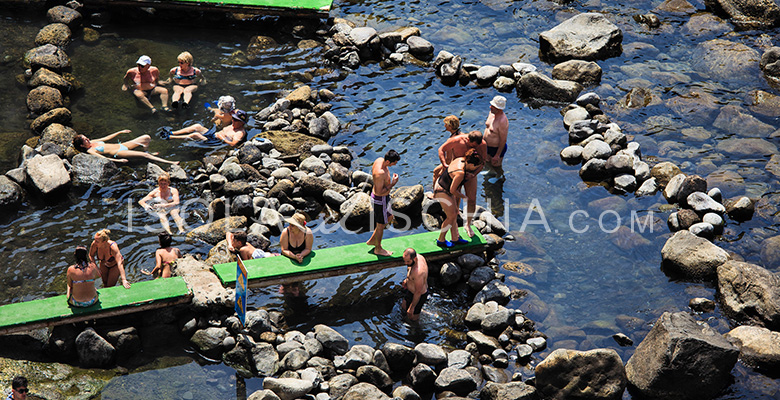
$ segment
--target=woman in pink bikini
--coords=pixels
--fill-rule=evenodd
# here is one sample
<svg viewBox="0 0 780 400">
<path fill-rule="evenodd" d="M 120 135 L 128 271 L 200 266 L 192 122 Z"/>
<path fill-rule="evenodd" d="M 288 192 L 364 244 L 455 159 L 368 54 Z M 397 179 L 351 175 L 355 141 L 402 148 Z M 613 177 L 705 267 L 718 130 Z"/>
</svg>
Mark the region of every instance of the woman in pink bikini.
<svg viewBox="0 0 780 400">
<path fill-rule="evenodd" d="M 123 79 L 123 84 L 121 88 L 124 91 L 129 91 L 142 103 L 150 109 L 152 114 L 156 113 L 157 109 L 151 104 L 150 99 L 152 95 L 159 95 L 161 100 L 163 111 L 170 111 L 167 105 L 168 101 L 168 90 L 160 86 L 165 83 L 159 81 L 159 71 L 157 67 L 151 66 L 151 58 L 143 54 L 136 62 L 136 67 L 127 70 L 126 74 Z"/>
<path fill-rule="evenodd" d="M 100 273 L 104 287 L 114 287 L 121 276 L 122 285 L 128 290 L 131 286 L 126 278 L 124 266 L 124 260 L 116 242 L 109 240 L 110 229 L 102 229 L 95 234 L 94 239 L 90 247 L 89 254 L 89 260 L 96 261 L 100 268 Z"/>
<path fill-rule="evenodd" d="M 74 253 L 76 264 L 69 266 L 66 273 L 67 279 L 67 289 L 66 296 L 68 304 L 74 307 L 90 307 L 98 302 L 98 294 L 95 287 L 95 279 L 99 277 L 100 273 L 97 267 L 94 263 L 89 261 L 86 246 L 77 246 Z"/>
<path fill-rule="evenodd" d="M 192 66 L 193 62 L 193 57 L 190 53 L 185 51 L 177 56 L 178 66 L 171 69 L 169 73 L 170 77 L 165 83 L 174 82 L 171 107 L 174 109 L 178 108 L 180 99 L 182 109 L 188 109 L 194 92 L 198 89 L 198 84 L 205 85 L 207 82 L 200 69 Z"/>
</svg>

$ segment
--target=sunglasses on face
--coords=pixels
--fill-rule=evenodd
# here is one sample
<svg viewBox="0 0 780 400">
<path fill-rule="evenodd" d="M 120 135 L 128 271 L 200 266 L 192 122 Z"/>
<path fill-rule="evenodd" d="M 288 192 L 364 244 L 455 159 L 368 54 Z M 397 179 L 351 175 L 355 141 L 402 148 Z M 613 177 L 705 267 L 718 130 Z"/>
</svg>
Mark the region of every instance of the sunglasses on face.
<svg viewBox="0 0 780 400">
<path fill-rule="evenodd" d="M 22 394 L 26 394 L 30 391 L 26 388 L 18 388 L 20 389 L 15 389 L 18 393 Z"/>
</svg>

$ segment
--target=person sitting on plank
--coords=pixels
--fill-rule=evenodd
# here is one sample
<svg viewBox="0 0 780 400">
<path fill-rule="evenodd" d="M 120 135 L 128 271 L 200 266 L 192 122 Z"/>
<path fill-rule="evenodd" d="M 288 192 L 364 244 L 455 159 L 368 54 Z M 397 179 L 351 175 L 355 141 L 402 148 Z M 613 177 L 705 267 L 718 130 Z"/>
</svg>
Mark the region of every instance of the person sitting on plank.
<svg viewBox="0 0 780 400">
<path fill-rule="evenodd" d="M 289 225 L 282 231 L 280 238 L 280 246 L 283 255 L 298 263 L 302 263 L 304 258 L 311 253 L 313 242 L 313 234 L 310 228 L 306 227 L 306 219 L 304 215 L 300 213 L 296 213 L 290 218 L 286 219 Z M 289 285 L 282 285 L 280 288 L 280 294 L 289 291 L 295 296 L 299 296 L 299 285 L 296 283 Z"/>
<path fill-rule="evenodd" d="M 172 238 L 170 234 L 166 232 L 158 233 L 158 239 L 160 247 L 156 250 L 155 254 L 156 266 L 151 272 L 142 268 L 141 273 L 148 275 L 153 275 L 158 274 L 158 277 L 167 278 L 172 276 L 172 267 L 175 261 L 181 257 L 181 253 L 179 249 L 171 246 L 172 242 Z"/>
<path fill-rule="evenodd" d="M 130 130 L 122 130 L 99 139 L 91 140 L 83 135 L 79 134 L 74 137 L 72 144 L 76 150 L 100 157 L 108 159 L 112 161 L 124 163 L 128 162 L 128 158 L 144 158 L 153 161 L 171 164 L 178 164 L 178 161 L 172 162 L 156 156 L 157 153 L 151 153 L 133 150 L 134 148 L 139 147 L 148 148 L 151 138 L 149 135 L 143 135 L 127 142 L 115 144 L 104 142 L 110 140 L 123 133 L 130 133 Z"/>
<path fill-rule="evenodd" d="M 68 304 L 74 307 L 89 307 L 98 302 L 98 294 L 95 287 L 95 279 L 100 277 L 100 273 L 96 265 L 88 259 L 88 253 L 85 246 L 77 246 L 74 252 L 76 264 L 69 266 L 66 273 L 67 283 L 67 287 L 66 296 Z"/>
</svg>

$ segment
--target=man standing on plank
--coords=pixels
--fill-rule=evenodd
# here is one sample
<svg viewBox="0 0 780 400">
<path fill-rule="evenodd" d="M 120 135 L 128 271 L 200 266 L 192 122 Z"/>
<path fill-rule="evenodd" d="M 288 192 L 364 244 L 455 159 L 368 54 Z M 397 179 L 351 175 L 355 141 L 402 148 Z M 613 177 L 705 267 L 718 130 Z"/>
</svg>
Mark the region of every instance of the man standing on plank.
<svg viewBox="0 0 780 400">
<path fill-rule="evenodd" d="M 400 158 L 399 154 L 394 150 L 390 150 L 383 156 L 374 161 L 372 168 L 373 186 L 371 195 L 373 210 L 372 218 L 375 224 L 375 229 L 371 237 L 366 243 L 368 246 L 374 246 L 373 253 L 379 256 L 389 256 L 393 253 L 382 248 L 381 243 L 385 226 L 392 221 L 392 215 L 390 212 L 390 192 L 393 187 L 398 181 L 398 175 L 389 173 L 389 167 L 396 165 Z"/>
<path fill-rule="evenodd" d="M 424 257 L 411 248 L 407 248 L 403 254 L 403 258 L 404 262 L 407 267 L 407 277 L 403 280 L 401 285 L 405 289 L 402 304 L 402 308 L 410 320 L 414 321 L 418 320 L 423 306 L 427 299 L 427 288 L 428 268 L 427 263 Z"/>
<path fill-rule="evenodd" d="M 465 135 L 461 134 L 450 138 L 438 149 L 438 155 L 445 172 L 449 166 L 446 155 L 451 153 L 453 159 L 465 156 L 468 150 L 474 148 L 477 152 L 482 160 L 488 160 L 486 147 L 481 131 L 472 131 Z M 467 199 L 467 220 L 465 226 L 466 231 L 469 237 L 473 237 L 473 232 L 471 228 L 471 224 L 476 208 L 477 180 L 476 177 L 482 169 L 481 165 L 474 173 L 466 173 L 464 187 L 465 194 Z"/>
<path fill-rule="evenodd" d="M 491 184 L 504 179 L 504 174 L 502 166 L 503 159 L 507 151 L 508 121 L 507 117 L 503 111 L 506 105 L 506 98 L 502 96 L 495 96 L 490 102 L 490 112 L 485 122 L 486 126 L 484 133 L 484 140 L 487 146 L 488 159 L 496 175 L 488 180 Z"/>
</svg>

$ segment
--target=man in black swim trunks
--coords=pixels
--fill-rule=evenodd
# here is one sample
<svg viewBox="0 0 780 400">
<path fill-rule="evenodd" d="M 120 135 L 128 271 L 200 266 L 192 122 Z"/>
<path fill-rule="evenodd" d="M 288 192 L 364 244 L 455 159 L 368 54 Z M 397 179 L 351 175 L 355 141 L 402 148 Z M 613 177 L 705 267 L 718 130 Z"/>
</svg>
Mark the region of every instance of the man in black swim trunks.
<svg viewBox="0 0 780 400">
<path fill-rule="evenodd" d="M 410 320 L 414 321 L 418 320 L 423 306 L 427 299 L 427 292 L 428 286 L 427 282 L 428 274 L 428 268 L 426 260 L 422 255 L 418 255 L 415 250 L 411 248 L 407 248 L 403 254 L 403 258 L 404 262 L 407 267 L 407 276 L 401 284 L 404 289 L 404 298 L 402 304 L 402 308 Z"/>
</svg>

